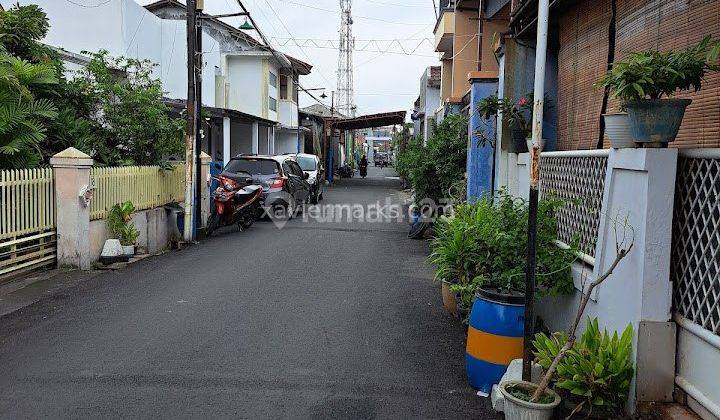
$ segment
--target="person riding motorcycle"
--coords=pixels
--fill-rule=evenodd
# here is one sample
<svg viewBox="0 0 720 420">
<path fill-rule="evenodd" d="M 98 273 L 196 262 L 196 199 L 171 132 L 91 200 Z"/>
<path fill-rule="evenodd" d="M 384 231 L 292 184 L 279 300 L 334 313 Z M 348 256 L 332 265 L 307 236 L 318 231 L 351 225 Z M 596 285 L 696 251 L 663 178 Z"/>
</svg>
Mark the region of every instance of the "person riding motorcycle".
<svg viewBox="0 0 720 420">
<path fill-rule="evenodd" d="M 361 177 L 366 177 L 367 175 L 368 162 L 367 158 L 364 154 L 360 159 L 359 168 Z"/>
</svg>

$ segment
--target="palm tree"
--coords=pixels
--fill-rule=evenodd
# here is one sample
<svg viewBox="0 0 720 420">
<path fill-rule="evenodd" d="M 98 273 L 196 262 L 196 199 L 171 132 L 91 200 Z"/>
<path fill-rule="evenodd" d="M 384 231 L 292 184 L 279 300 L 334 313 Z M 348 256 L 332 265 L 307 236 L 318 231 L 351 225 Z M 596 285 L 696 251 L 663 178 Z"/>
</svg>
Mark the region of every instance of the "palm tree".
<svg viewBox="0 0 720 420">
<path fill-rule="evenodd" d="M 0 53 L 0 169 L 16 169 L 36 166 L 41 160 L 39 145 L 46 137 L 46 122 L 57 117 L 57 111 L 52 102 L 46 99 L 35 99 L 33 92 L 40 91 L 58 83 L 56 68 L 47 64 L 34 64 L 18 58 L 13 57 L 5 53 Z"/>
</svg>

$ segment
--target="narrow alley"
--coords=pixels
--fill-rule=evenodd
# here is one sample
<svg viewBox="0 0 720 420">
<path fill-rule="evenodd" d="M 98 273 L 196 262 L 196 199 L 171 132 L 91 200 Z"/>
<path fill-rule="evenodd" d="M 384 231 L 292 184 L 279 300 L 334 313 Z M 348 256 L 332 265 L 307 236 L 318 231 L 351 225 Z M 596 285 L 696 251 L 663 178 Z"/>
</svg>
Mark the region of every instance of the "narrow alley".
<svg viewBox="0 0 720 420">
<path fill-rule="evenodd" d="M 304 221 L 301 215 L 282 228 L 282 234 L 270 221 L 259 221 L 246 233 L 230 227 L 198 245 L 144 260 L 119 271 L 95 273 L 75 287 L 3 318 L 0 324 L 0 388 L 0 418 L 73 417 L 206 417 L 274 418 L 493 418 L 487 399 L 477 397 L 466 381 L 464 362 L 464 329 L 443 310 L 437 283 L 433 283 L 431 267 L 426 264 L 427 242 L 408 240 L 406 222 L 376 223 L 355 221 L 328 223 Z M 322 205 L 359 204 L 399 200 L 400 184 L 391 168 L 370 168 L 370 177 L 343 180 L 328 191 Z"/>
</svg>

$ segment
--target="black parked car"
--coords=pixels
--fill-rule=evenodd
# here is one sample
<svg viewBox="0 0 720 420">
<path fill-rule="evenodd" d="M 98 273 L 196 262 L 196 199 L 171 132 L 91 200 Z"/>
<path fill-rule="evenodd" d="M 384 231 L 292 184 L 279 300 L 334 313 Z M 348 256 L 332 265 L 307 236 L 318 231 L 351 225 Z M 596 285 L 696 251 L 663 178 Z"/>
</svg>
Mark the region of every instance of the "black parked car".
<svg viewBox="0 0 720 420">
<path fill-rule="evenodd" d="M 310 185 L 307 181 L 308 176 L 299 166 L 294 156 L 288 155 L 273 156 L 259 155 L 240 155 L 231 159 L 224 169 L 223 174 L 234 176 L 240 172 L 245 172 L 251 175 L 254 184 L 262 186 L 263 190 L 261 198 L 261 205 L 267 210 L 271 211 L 276 215 L 284 213 L 292 217 L 295 213 L 297 208 L 308 202 L 311 198 L 310 191 Z"/>
</svg>

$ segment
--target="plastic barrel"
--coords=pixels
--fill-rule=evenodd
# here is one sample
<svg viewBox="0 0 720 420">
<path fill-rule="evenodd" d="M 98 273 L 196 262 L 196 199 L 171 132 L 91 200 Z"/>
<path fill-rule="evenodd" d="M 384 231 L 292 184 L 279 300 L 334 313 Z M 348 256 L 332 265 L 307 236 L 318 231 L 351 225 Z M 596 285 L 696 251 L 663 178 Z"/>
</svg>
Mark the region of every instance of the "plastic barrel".
<svg viewBox="0 0 720 420">
<path fill-rule="evenodd" d="M 512 360 L 522 357 L 523 351 L 524 315 L 524 300 L 522 296 L 510 296 L 486 290 L 478 290 L 470 313 L 466 351 L 466 368 L 469 382 L 472 387 L 484 393 L 489 394 L 493 385 L 498 383 Z"/>
</svg>

